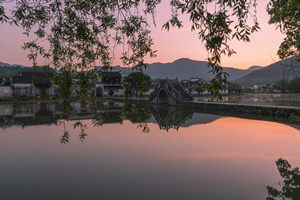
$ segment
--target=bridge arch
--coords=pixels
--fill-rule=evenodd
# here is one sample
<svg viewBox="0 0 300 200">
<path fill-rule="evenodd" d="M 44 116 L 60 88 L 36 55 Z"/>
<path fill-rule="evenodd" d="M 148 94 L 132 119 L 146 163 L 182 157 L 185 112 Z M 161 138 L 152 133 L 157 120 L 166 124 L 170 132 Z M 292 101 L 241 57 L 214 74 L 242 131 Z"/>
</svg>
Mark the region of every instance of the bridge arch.
<svg viewBox="0 0 300 200">
<path fill-rule="evenodd" d="M 158 95 L 158 104 L 168 104 L 168 96 L 167 91 L 163 88 L 161 88 Z"/>
<path fill-rule="evenodd" d="M 188 93 L 185 89 L 178 81 L 179 80 L 175 80 L 163 79 L 165 80 L 160 80 L 157 85 L 155 90 L 151 93 L 149 99 L 152 104 L 161 104 L 176 105 L 180 104 L 184 101 L 193 101 L 193 99 L 192 95 Z"/>
</svg>

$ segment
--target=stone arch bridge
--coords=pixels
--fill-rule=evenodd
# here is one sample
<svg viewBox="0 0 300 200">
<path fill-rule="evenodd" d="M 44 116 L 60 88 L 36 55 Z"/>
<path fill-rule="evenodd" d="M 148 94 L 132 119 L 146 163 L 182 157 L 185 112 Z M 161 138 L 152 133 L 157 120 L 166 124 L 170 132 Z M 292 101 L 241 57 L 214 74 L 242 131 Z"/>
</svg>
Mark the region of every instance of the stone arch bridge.
<svg viewBox="0 0 300 200">
<path fill-rule="evenodd" d="M 159 81 L 155 89 L 151 94 L 149 99 L 152 104 L 160 104 L 177 105 L 181 104 L 184 101 L 193 101 L 193 96 L 179 83 L 177 79 L 175 80 L 164 79 Z"/>
</svg>

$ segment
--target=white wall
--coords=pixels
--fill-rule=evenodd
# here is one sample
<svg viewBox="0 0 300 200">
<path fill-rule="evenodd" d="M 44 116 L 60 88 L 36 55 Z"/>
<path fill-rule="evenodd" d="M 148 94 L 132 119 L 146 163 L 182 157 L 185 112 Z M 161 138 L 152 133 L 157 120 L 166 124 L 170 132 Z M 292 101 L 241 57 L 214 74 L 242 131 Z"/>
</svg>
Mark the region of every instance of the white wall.
<svg viewBox="0 0 300 200">
<path fill-rule="evenodd" d="M 11 86 L 0 86 L 0 99 L 7 99 L 12 97 L 12 95 Z"/>
</svg>

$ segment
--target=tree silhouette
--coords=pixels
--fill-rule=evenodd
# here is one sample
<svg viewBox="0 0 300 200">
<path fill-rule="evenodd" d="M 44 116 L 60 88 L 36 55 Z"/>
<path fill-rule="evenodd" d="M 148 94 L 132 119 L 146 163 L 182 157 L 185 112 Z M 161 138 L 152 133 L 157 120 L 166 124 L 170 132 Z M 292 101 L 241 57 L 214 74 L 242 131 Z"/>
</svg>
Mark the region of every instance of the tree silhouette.
<svg viewBox="0 0 300 200">
<path fill-rule="evenodd" d="M 276 161 L 276 163 L 277 167 L 280 174 L 280 175 L 284 180 L 278 183 L 278 184 L 281 188 L 280 187 L 281 191 L 273 187 L 269 186 L 267 186 L 269 197 L 267 197 L 267 200 L 272 200 L 279 199 L 286 200 L 284 199 L 299 200 L 300 198 L 300 174 L 299 169 L 298 167 L 292 168 L 290 164 L 289 164 L 287 160 L 281 158 Z"/>
<path fill-rule="evenodd" d="M 155 26 L 155 18 L 156 6 L 161 3 L 161 0 L 63 0 L 24 0 L 20 1 L 2 0 L 0 4 L 0 21 L 22 26 L 25 35 L 30 36 L 34 35 L 36 39 L 30 42 L 24 43 L 23 49 L 30 49 L 31 53 L 27 55 L 35 67 L 37 57 L 41 56 L 47 60 L 49 65 L 61 71 L 60 79 L 64 78 L 64 81 L 56 81 L 60 85 L 69 85 L 73 84 L 71 80 L 72 73 L 80 70 L 85 71 L 96 67 L 96 62 L 100 61 L 105 70 L 109 69 L 114 58 L 112 50 L 117 45 L 123 45 L 125 49 L 121 58 L 124 64 L 140 70 L 147 66 L 144 60 L 145 56 L 154 57 L 156 52 L 152 47 L 153 45 L 148 14 L 151 15 Z M 191 30 L 197 32 L 209 55 L 209 65 L 215 77 L 212 81 L 212 89 L 217 94 L 227 80 L 227 75 L 221 67 L 221 56 L 230 56 L 236 52 L 229 46 L 228 42 L 233 39 L 249 42 L 249 35 L 259 29 L 256 17 L 256 0 L 245 0 L 241 1 L 231 0 L 169 0 L 172 7 L 170 18 L 162 27 L 168 31 L 172 26 L 180 28 L 184 25 L 180 20 L 180 14 L 188 15 L 191 22 Z M 60 86 L 62 99 L 70 99 L 70 92 L 65 86 Z M 11 12 L 7 11 L 4 3 L 16 4 Z M 50 47 L 48 50 L 40 41 L 47 41 Z M 86 87 L 86 82 L 81 81 L 78 88 Z M 91 81 L 95 81 L 96 76 L 90 76 Z M 98 78 L 102 73 L 97 73 Z"/>
</svg>

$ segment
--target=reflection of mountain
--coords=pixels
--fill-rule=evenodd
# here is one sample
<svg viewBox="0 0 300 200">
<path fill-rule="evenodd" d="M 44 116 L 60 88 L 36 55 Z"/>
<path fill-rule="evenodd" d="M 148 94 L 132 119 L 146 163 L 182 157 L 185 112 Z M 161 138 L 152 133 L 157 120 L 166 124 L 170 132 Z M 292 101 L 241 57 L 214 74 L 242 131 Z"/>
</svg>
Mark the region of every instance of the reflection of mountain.
<svg viewBox="0 0 300 200">
<path fill-rule="evenodd" d="M 223 117 L 224 116 L 215 115 L 211 114 L 199 113 L 194 113 L 192 118 L 186 121 L 182 126 L 182 127 L 186 127 L 199 124 L 206 124 L 211 123 L 216 120 Z"/>
</svg>

